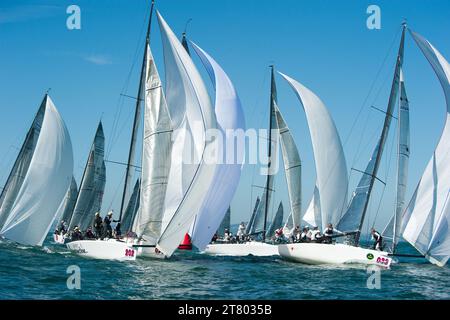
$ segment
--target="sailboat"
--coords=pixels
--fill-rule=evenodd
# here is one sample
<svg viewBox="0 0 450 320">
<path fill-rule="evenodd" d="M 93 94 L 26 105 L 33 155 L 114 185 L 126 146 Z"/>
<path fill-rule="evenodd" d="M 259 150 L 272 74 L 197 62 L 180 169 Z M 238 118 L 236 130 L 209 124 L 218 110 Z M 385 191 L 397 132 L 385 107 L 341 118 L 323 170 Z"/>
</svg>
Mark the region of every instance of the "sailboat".
<svg viewBox="0 0 450 320">
<path fill-rule="evenodd" d="M 68 190 L 72 180 L 73 166 L 73 154 L 71 140 L 64 122 L 50 97 L 46 94 L 39 108 L 0 196 L 0 236 L 25 245 L 42 246 Z"/>
<path fill-rule="evenodd" d="M 139 208 L 134 219 L 132 230 L 138 236 L 132 242 L 129 238 L 125 241 L 112 239 L 105 241 L 77 241 L 67 244 L 69 248 L 89 257 L 104 259 L 133 260 L 138 256 L 157 258 L 169 258 L 177 248 L 191 225 L 197 212 L 199 212 L 204 198 L 212 183 L 217 163 L 206 163 L 206 156 L 212 154 L 216 145 L 205 138 L 207 130 L 217 129 L 216 120 L 206 88 L 193 62 L 173 32 L 159 13 L 157 12 L 163 42 L 166 80 L 166 92 L 164 93 L 158 71 L 150 47 L 150 29 L 154 3 L 152 2 L 148 27 L 134 122 L 122 205 L 128 192 L 129 176 L 129 168 L 134 166 L 134 154 L 136 147 L 137 130 L 143 106 L 144 121 L 142 155 L 142 168 L 140 182 Z M 191 157 L 191 162 L 186 162 L 186 157 Z"/>
<path fill-rule="evenodd" d="M 383 127 L 379 141 L 375 148 L 365 171 L 363 171 L 361 179 L 352 197 L 345 213 L 340 217 L 336 216 L 329 218 L 325 221 L 322 218 L 322 228 L 324 228 L 324 223 L 331 223 L 347 235 L 346 239 L 344 243 L 325 244 L 319 243 L 299 243 L 279 246 L 279 252 L 281 256 L 291 260 L 308 264 L 339 264 L 346 263 L 373 264 L 388 268 L 392 262 L 392 258 L 390 258 L 388 252 L 363 248 L 359 246 L 360 236 L 367 211 L 370 198 L 377 175 L 388 134 L 394 109 L 396 104 L 400 85 L 401 70 L 403 62 L 404 50 L 404 42 L 406 26 L 404 24 L 401 39 L 386 114 Z M 309 102 L 304 100 L 305 88 L 297 83 L 290 81 L 305 107 Z M 323 144 L 320 148 L 324 148 Z M 338 206 L 334 208 L 340 209 Z"/>
<path fill-rule="evenodd" d="M 65 216 L 63 221 L 68 223 L 68 230 L 73 230 L 76 226 L 84 233 L 88 227 L 92 227 L 94 220 L 94 214 L 100 211 L 103 197 L 106 180 L 106 168 L 104 158 L 104 150 L 105 140 L 102 123 L 100 122 L 97 128 L 96 132 L 89 154 L 88 158 L 80 184 L 80 188 L 76 196 L 73 207 L 72 212 L 68 211 L 72 203 L 71 197 L 74 186 L 76 189 L 76 183 L 72 182 L 71 187 L 68 192 L 66 201 Z M 63 245 L 67 238 L 62 235 L 54 234 L 54 241 Z"/>
<path fill-rule="evenodd" d="M 268 213 L 272 196 L 275 163 L 278 155 L 278 133 L 280 134 L 283 158 L 291 206 L 291 214 L 299 223 L 299 210 L 301 210 L 300 178 L 301 170 L 301 164 L 299 155 L 293 139 L 278 107 L 277 100 L 276 85 L 274 75 L 274 69 L 272 66 L 271 75 L 270 116 L 269 126 L 268 169 L 266 181 L 262 198 L 258 198 L 252 215 L 246 230 L 247 235 L 261 235 L 262 241 L 247 241 L 243 243 L 222 243 L 218 244 L 214 243 L 207 246 L 204 253 L 212 255 L 243 256 L 251 255 L 256 256 L 269 256 L 278 255 L 278 251 L 277 246 L 266 242 L 266 237 L 271 235 L 268 232 Z M 274 138 L 272 135 L 272 131 L 278 132 Z"/>
</svg>

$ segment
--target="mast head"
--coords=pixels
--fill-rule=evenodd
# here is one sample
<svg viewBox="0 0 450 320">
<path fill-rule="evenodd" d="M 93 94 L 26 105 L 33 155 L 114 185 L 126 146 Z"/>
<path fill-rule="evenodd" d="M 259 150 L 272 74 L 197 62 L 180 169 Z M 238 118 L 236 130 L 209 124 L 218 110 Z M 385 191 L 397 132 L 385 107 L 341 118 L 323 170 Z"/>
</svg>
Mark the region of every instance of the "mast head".
<svg viewBox="0 0 450 320">
<path fill-rule="evenodd" d="M 403 18 L 402 24 L 401 24 L 404 29 L 408 28 L 407 27 L 407 18 Z"/>
</svg>

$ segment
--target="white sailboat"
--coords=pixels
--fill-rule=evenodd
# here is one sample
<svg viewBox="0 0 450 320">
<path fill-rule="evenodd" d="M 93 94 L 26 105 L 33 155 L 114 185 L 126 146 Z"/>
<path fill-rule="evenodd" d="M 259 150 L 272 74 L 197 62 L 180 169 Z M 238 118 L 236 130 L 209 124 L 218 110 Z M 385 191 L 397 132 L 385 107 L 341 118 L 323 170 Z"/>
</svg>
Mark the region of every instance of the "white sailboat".
<svg viewBox="0 0 450 320">
<path fill-rule="evenodd" d="M 64 122 L 49 96 L 46 94 L 30 128 L 0 197 L 0 235 L 6 238 L 25 245 L 42 245 L 52 225 L 71 183 L 73 168 L 73 156 L 71 140 Z"/>
<path fill-rule="evenodd" d="M 279 246 L 280 255 L 290 260 L 307 264 L 341 264 L 346 263 L 373 264 L 388 268 L 392 261 L 387 252 L 368 249 L 359 246 L 359 241 L 372 190 L 375 182 L 382 155 L 389 131 L 392 116 L 397 100 L 400 84 L 400 77 L 403 58 L 405 31 L 404 25 L 400 45 L 386 115 L 380 139 L 364 172 L 356 190 L 353 194 L 347 209 L 341 217 L 342 201 L 346 201 L 346 197 L 337 200 L 338 207 L 322 208 L 329 212 L 333 210 L 337 214 L 321 219 L 322 231 L 327 223 L 331 223 L 349 235 L 344 243 L 330 244 L 308 243 L 297 243 Z M 288 79 L 296 92 L 305 109 L 314 105 L 322 104 L 318 98 L 307 89 L 294 80 Z M 323 206 L 322 198 L 328 196 L 320 187 L 316 189 L 320 195 L 320 205 Z M 321 146 L 316 147 L 323 149 L 329 149 L 324 139 Z"/>
<path fill-rule="evenodd" d="M 133 223 L 133 230 L 138 236 L 137 240 L 79 241 L 69 243 L 68 247 L 86 256 L 103 259 L 133 260 L 137 255 L 158 258 L 168 258 L 173 254 L 192 223 L 195 215 L 199 211 L 204 198 L 211 185 L 216 168 L 216 163 L 208 164 L 204 158 L 213 153 L 215 144 L 205 138 L 207 130 L 217 128 L 216 121 L 205 85 L 191 59 L 161 15 L 157 12 L 163 42 L 165 63 L 166 93 L 164 91 L 149 44 L 151 17 L 148 24 L 145 50 L 138 95 L 126 179 L 122 204 L 128 192 L 129 176 L 129 168 L 134 165 L 134 153 L 136 146 L 137 127 L 139 123 L 142 106 L 144 110 L 144 118 L 142 164 L 139 208 Z M 191 157 L 191 163 L 186 163 L 187 157 Z M 124 206 L 121 208 L 121 219 Z"/>
<path fill-rule="evenodd" d="M 271 256 L 278 255 L 278 251 L 277 246 L 271 243 L 266 243 L 266 237 L 270 238 L 274 234 L 268 230 L 268 213 L 272 196 L 273 186 L 273 180 L 276 166 L 274 161 L 278 161 L 278 136 L 272 138 L 272 130 L 276 130 L 282 139 L 280 139 L 291 208 L 291 212 L 290 219 L 295 219 L 295 223 L 300 223 L 301 201 L 301 162 L 296 145 L 277 105 L 277 99 L 276 86 L 273 67 L 272 66 L 271 79 L 270 112 L 269 131 L 269 146 L 268 150 L 269 166 L 262 198 L 258 198 L 256 202 L 255 208 L 246 229 L 246 235 L 261 235 L 261 241 L 248 241 L 241 243 L 229 243 L 211 244 L 207 246 L 204 253 L 214 255 L 241 256 L 253 255 L 254 256 Z M 283 211 L 281 206 L 275 217 L 278 220 L 283 219 Z"/>
</svg>

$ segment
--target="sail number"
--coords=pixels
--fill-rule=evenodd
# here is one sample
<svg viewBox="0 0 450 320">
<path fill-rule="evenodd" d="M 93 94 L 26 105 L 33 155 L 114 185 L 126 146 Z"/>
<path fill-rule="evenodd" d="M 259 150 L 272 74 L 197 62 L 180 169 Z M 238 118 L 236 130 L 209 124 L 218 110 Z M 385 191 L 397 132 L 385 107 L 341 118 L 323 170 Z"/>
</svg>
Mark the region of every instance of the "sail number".
<svg viewBox="0 0 450 320">
<path fill-rule="evenodd" d="M 390 261 L 391 259 L 383 257 L 378 257 L 376 261 L 376 263 L 384 266 L 388 266 L 390 265 Z"/>
<path fill-rule="evenodd" d="M 134 257 L 135 251 L 136 250 L 130 249 L 126 249 L 125 252 L 125 256 L 128 257 Z"/>
</svg>

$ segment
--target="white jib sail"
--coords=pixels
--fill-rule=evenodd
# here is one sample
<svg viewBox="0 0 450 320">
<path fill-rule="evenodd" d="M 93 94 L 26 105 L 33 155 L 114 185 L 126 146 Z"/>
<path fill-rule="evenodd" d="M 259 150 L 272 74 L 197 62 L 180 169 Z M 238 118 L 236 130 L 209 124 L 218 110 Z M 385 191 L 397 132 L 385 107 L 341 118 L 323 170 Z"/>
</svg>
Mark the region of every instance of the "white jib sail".
<svg viewBox="0 0 450 320">
<path fill-rule="evenodd" d="M 71 182 L 73 167 L 73 154 L 71 140 L 65 124 L 49 96 L 46 96 L 46 105 L 44 118 L 37 143 L 29 168 L 13 205 L 9 216 L 0 233 L 10 240 L 29 245 L 41 245 L 48 233 Z"/>
<path fill-rule="evenodd" d="M 191 237 L 193 243 L 199 250 L 203 251 L 209 243 L 227 211 L 239 183 L 244 156 L 245 141 L 243 135 L 236 137 L 235 133 L 244 133 L 245 129 L 245 120 L 239 97 L 231 81 L 227 75 L 217 62 L 203 50 L 195 44 L 191 42 L 195 51 L 200 58 L 208 72 L 211 78 L 215 88 L 215 112 L 218 128 L 223 138 L 219 145 L 218 158 L 219 163 L 216 168 L 212 184 L 204 200 L 201 208 L 196 217 Z"/>
<path fill-rule="evenodd" d="M 403 237 L 432 262 L 440 266 L 445 265 L 450 256 L 450 234 L 449 230 L 450 220 L 450 206 L 449 201 L 450 179 L 450 66 L 446 60 L 428 41 L 418 34 L 411 32 L 414 39 L 434 70 L 440 82 L 444 92 L 447 108 L 445 125 L 441 137 L 432 157 L 427 166 L 424 173 L 406 210 L 403 218 L 405 222 Z"/>
<path fill-rule="evenodd" d="M 191 136 L 190 145 L 185 143 L 182 150 L 176 150 L 174 145 L 172 152 L 172 169 L 178 170 L 173 163 L 183 163 L 190 159 L 194 162 L 183 168 L 182 181 L 184 194 L 175 211 L 165 211 L 163 216 L 162 227 L 163 232 L 157 242 L 157 248 L 169 258 L 176 249 L 191 225 L 203 202 L 205 196 L 211 186 L 217 163 L 210 164 L 205 161 L 209 160 L 217 149 L 216 141 L 208 138 L 209 130 L 217 128 L 215 115 L 205 86 L 199 73 L 187 52 L 159 13 L 157 12 L 162 37 L 164 45 L 164 53 L 166 65 L 166 77 L 168 68 L 172 69 L 171 75 L 176 77 L 169 88 L 169 81 L 166 88 L 167 96 L 167 101 L 169 108 L 175 103 L 179 109 L 180 104 L 185 107 L 185 114 L 183 118 Z M 174 115 L 171 109 L 169 109 L 172 121 L 177 120 L 178 114 Z M 167 193 L 171 192 L 171 178 L 169 174 L 169 179 Z M 169 91 L 174 89 L 178 94 Z M 175 184 L 174 188 L 180 188 Z M 177 183 L 176 178 L 173 183 Z"/>
<path fill-rule="evenodd" d="M 320 99 L 311 91 L 295 80 L 279 72 L 291 86 L 295 92 L 302 105 L 306 115 L 312 142 L 315 161 L 317 178 L 316 185 L 316 189 L 310 206 L 321 213 L 321 219 L 319 227 L 323 230 L 329 222 L 336 225 L 345 206 L 347 200 L 348 178 L 346 164 L 342 146 L 338 132 L 334 123 L 326 107 Z"/>
</svg>

